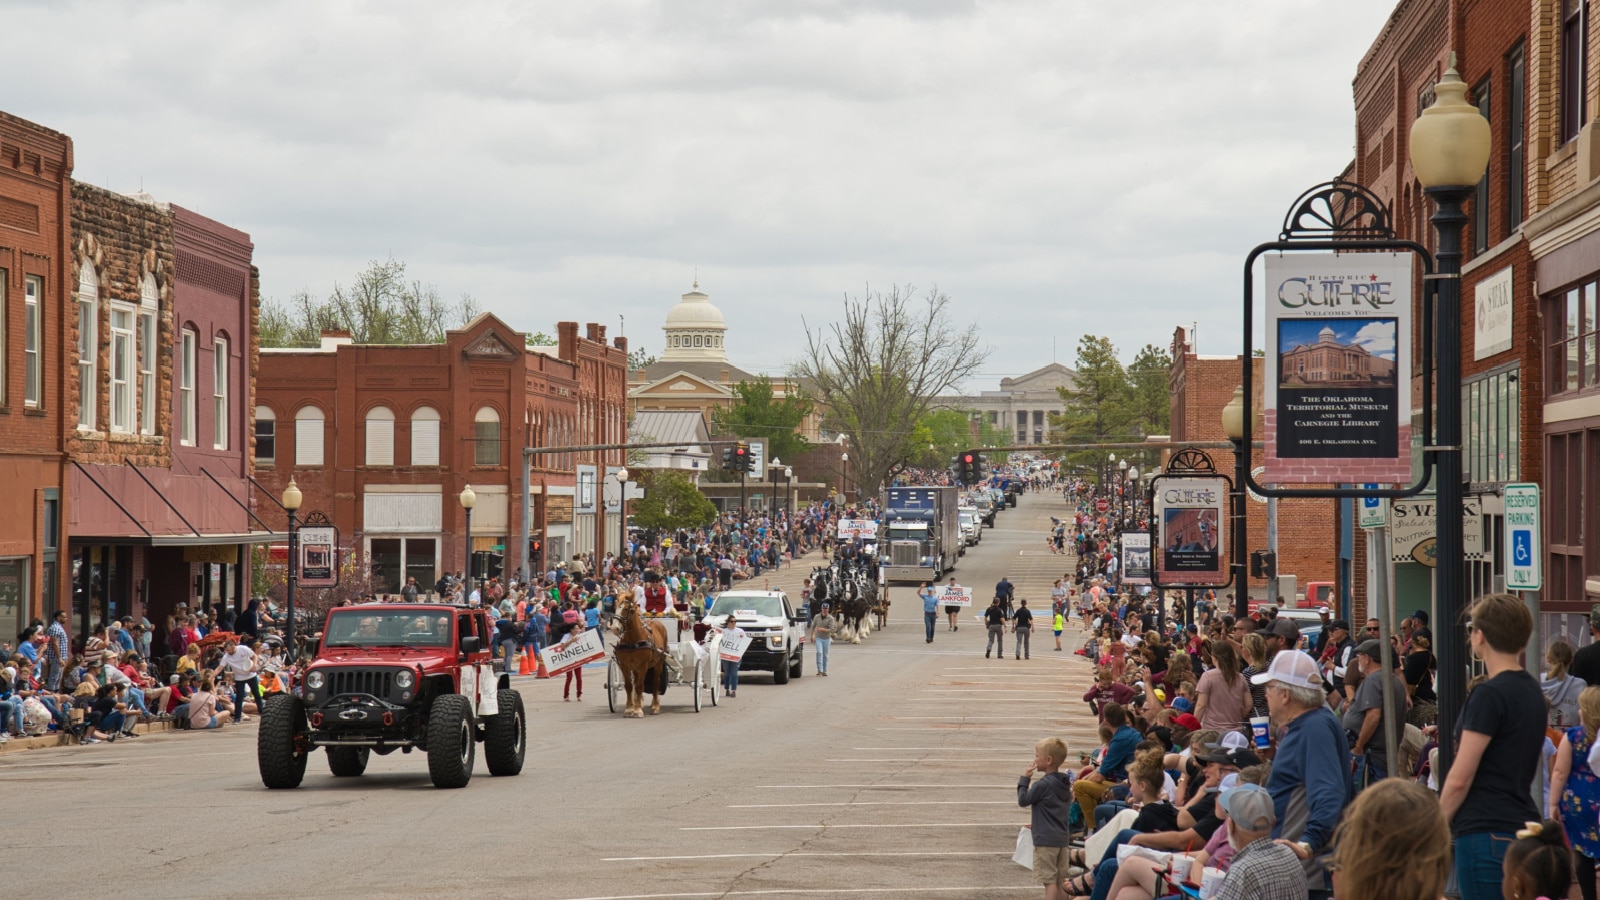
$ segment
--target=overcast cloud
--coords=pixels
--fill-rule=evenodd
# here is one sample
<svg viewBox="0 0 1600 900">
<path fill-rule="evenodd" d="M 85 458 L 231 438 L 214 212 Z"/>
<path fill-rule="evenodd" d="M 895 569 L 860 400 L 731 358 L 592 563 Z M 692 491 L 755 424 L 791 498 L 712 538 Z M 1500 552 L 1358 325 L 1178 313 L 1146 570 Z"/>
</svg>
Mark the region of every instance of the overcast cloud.
<svg viewBox="0 0 1600 900">
<path fill-rule="evenodd" d="M 1352 159 L 1354 67 L 1384 25 L 1394 0 L 1094 0 L 1019 2 L 944 0 L 670 0 L 658 2 L 275 2 L 8 3 L 7 32 L 40 37 L 7 44 L 10 80 L 3 109 L 73 136 L 79 179 L 123 191 L 144 190 L 250 232 L 267 297 L 327 288 L 390 253 L 450 296 L 465 291 L 517 329 L 551 331 L 559 318 L 600 321 L 659 353 L 662 317 L 695 276 L 728 317 L 731 358 L 750 370 L 780 372 L 802 349 L 801 314 L 816 325 L 832 319 L 844 294 L 894 282 L 940 287 L 994 348 L 990 374 L 1022 373 L 1057 357 L 1068 365 L 1082 333 L 1108 334 L 1128 358 L 1143 343 L 1167 344 L 1174 327 L 1198 320 L 1201 352 L 1238 352 L 1240 262 L 1253 245 L 1275 237 L 1287 206 L 1303 188 L 1336 175 Z"/>
</svg>

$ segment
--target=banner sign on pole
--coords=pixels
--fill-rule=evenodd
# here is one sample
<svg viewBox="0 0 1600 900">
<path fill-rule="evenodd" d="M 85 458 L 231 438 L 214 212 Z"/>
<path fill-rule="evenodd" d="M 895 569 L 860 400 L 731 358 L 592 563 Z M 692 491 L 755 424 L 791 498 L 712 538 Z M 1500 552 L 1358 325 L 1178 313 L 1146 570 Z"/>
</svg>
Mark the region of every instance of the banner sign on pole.
<svg viewBox="0 0 1600 900">
<path fill-rule="evenodd" d="M 1398 499 L 1392 502 L 1393 520 L 1390 524 L 1391 546 L 1391 558 L 1394 563 L 1416 562 L 1432 568 L 1435 562 L 1437 529 L 1436 502 L 1434 494 L 1422 494 L 1415 497 Z M 1469 495 L 1463 498 L 1463 555 L 1470 560 L 1484 560 L 1490 557 L 1485 547 L 1483 531 L 1483 503 L 1481 497 Z"/>
<path fill-rule="evenodd" d="M 1218 586 L 1228 583 L 1230 575 L 1225 566 L 1224 532 L 1221 527 L 1224 505 L 1228 496 L 1227 480 L 1221 477 L 1186 477 L 1162 479 L 1155 494 L 1156 521 L 1159 529 L 1160 545 L 1157 567 L 1158 583 L 1163 585 Z"/>
<path fill-rule="evenodd" d="M 1344 481 L 1409 483 L 1411 479 L 1411 434 L 1412 256 L 1408 253 L 1294 254 L 1266 256 L 1267 361 L 1263 394 L 1264 484 L 1321 484 Z"/>
<path fill-rule="evenodd" d="M 838 522 L 838 537 L 843 540 L 856 539 L 869 540 L 876 538 L 878 527 L 877 520 L 865 519 L 847 519 L 841 518 Z"/>
<path fill-rule="evenodd" d="M 597 631 L 587 630 L 570 641 L 542 649 L 540 653 L 549 674 L 555 675 L 607 657 L 606 650 Z"/>
<path fill-rule="evenodd" d="M 941 606 L 947 606 L 970 607 L 972 602 L 972 587 L 946 584 L 940 587 L 938 601 Z"/>
<path fill-rule="evenodd" d="M 1510 483 L 1504 487 L 1504 545 L 1506 549 L 1505 586 L 1508 591 L 1522 591 L 1539 590 L 1542 586 L 1540 497 L 1538 484 L 1528 483 Z"/>
<path fill-rule="evenodd" d="M 1149 584 L 1151 576 L 1151 559 L 1150 536 L 1145 532 L 1124 532 L 1121 536 L 1123 584 Z"/>
<path fill-rule="evenodd" d="M 299 587 L 313 588 L 334 587 L 339 584 L 338 561 L 338 529 L 334 526 L 328 525 L 298 526 L 297 535 L 299 559 L 297 563 L 296 582 Z"/>
<path fill-rule="evenodd" d="M 719 658 L 723 661 L 732 662 L 738 662 L 751 644 L 753 639 L 751 635 L 747 633 L 736 634 L 724 632 L 718 643 Z"/>
</svg>

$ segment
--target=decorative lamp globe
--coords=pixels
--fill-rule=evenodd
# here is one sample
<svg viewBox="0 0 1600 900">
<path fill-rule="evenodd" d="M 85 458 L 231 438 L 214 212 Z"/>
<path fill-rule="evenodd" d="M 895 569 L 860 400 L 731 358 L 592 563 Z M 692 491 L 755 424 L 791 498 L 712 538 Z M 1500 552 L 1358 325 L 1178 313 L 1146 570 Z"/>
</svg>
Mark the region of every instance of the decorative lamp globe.
<svg viewBox="0 0 1600 900">
<path fill-rule="evenodd" d="M 1466 98 L 1468 87 L 1455 68 L 1455 56 L 1452 52 L 1449 67 L 1435 87 L 1436 102 L 1415 119 L 1411 127 L 1409 143 L 1411 160 L 1417 178 L 1424 188 L 1467 187 L 1477 184 L 1484 174 L 1491 150 L 1491 130 L 1487 119 Z"/>
</svg>

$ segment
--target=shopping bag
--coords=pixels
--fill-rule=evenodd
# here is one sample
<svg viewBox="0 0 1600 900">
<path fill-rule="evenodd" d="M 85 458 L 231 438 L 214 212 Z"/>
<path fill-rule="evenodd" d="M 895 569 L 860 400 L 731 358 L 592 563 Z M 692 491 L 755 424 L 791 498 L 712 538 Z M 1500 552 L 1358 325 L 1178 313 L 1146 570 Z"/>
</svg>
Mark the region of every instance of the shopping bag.
<svg viewBox="0 0 1600 900">
<path fill-rule="evenodd" d="M 1031 826 L 1022 826 L 1019 831 L 1013 856 L 1013 861 L 1026 868 L 1032 870 L 1033 852 L 1034 848 L 1031 830 Z"/>
</svg>

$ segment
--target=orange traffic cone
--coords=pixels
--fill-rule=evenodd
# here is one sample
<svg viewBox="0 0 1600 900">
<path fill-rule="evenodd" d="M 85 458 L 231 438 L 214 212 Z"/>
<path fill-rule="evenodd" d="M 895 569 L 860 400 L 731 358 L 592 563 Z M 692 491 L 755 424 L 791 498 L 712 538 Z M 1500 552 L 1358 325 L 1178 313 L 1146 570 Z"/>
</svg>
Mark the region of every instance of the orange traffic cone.
<svg viewBox="0 0 1600 900">
<path fill-rule="evenodd" d="M 532 662 L 531 658 L 532 654 L 524 652 L 520 657 L 518 675 L 527 675 L 532 674 L 533 670 Z"/>
<path fill-rule="evenodd" d="M 551 677 L 541 656 L 537 661 L 537 665 L 535 677 L 539 679 L 547 679 Z"/>
</svg>

